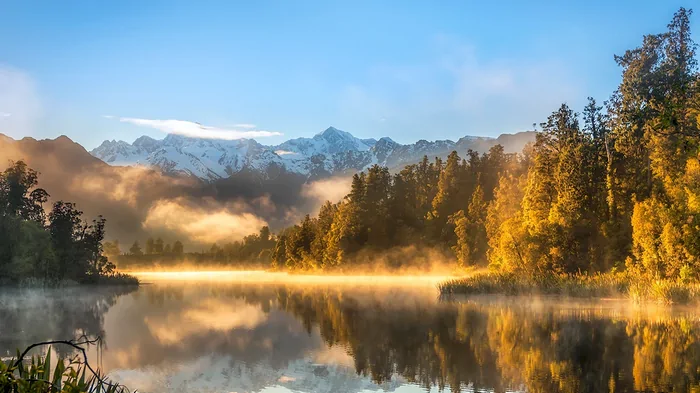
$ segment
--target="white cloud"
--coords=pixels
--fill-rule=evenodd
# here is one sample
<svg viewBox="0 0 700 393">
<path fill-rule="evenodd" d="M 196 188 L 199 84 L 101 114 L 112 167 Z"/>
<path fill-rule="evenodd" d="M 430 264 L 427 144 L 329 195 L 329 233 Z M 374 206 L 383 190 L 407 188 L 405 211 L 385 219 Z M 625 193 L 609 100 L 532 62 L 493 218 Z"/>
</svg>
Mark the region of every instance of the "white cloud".
<svg viewBox="0 0 700 393">
<path fill-rule="evenodd" d="M 276 154 L 280 156 L 289 155 L 295 155 L 298 154 L 292 151 L 276 150 L 275 153 Z"/>
<path fill-rule="evenodd" d="M 326 201 L 330 201 L 334 203 L 341 201 L 351 190 L 352 177 L 342 176 L 336 177 L 320 180 L 305 184 L 301 192 L 304 197 L 316 200 L 319 206 Z"/>
<path fill-rule="evenodd" d="M 145 127 L 153 128 L 168 133 L 176 134 L 196 138 L 230 140 L 264 137 L 279 136 L 284 134 L 274 131 L 256 130 L 250 129 L 253 124 L 244 124 L 243 130 L 234 128 L 230 129 L 207 126 L 194 122 L 182 120 L 167 120 L 147 119 L 119 117 L 119 121 Z M 112 116 L 103 116 L 106 118 L 115 118 Z"/>
<path fill-rule="evenodd" d="M 0 112 L 0 117 L 10 117 L 11 115 L 11 113 Z"/>
<path fill-rule="evenodd" d="M 254 124 L 246 123 L 242 123 L 240 124 L 236 124 L 235 123 L 234 128 L 237 128 L 252 129 L 256 128 L 256 125 Z"/>
</svg>

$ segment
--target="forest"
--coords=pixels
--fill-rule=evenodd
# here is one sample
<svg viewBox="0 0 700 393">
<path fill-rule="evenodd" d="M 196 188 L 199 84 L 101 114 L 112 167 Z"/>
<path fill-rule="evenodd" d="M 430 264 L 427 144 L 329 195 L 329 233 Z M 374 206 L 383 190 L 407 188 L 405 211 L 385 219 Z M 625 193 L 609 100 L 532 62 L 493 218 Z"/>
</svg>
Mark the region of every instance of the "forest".
<svg viewBox="0 0 700 393">
<path fill-rule="evenodd" d="M 700 269 L 700 86 L 695 43 L 691 37 L 689 18 L 693 11 L 682 8 L 675 14 L 666 32 L 645 36 L 641 45 L 614 58 L 622 71 L 622 80 L 616 91 L 602 105 L 591 97 L 580 114 L 564 103 L 539 125 L 536 142 L 517 155 L 506 154 L 497 146 L 482 156 L 470 151 L 464 158 L 454 152 L 444 161 L 426 159 L 391 175 L 388 169 L 376 166 L 354 176 L 351 191 L 339 204 L 326 203 L 315 218 L 307 217 L 301 222 L 281 232 L 272 254 L 273 267 L 292 269 L 322 269 L 347 267 L 359 251 L 379 251 L 409 244 L 451 250 L 460 267 L 487 265 L 494 272 L 533 276 L 550 274 L 581 275 L 624 270 L 630 274 L 661 279 L 688 281 L 696 279 Z"/>
<path fill-rule="evenodd" d="M 162 238 L 149 237 L 145 242 L 134 241 L 126 253 L 122 252 L 119 240 L 104 242 L 104 254 L 121 269 L 138 269 L 198 267 L 234 266 L 240 269 L 269 269 L 272 250 L 276 243 L 275 238 L 268 226 L 263 226 L 258 233 L 246 236 L 240 241 L 236 241 L 222 245 L 214 244 L 196 251 L 186 251 L 183 242 L 176 240 L 172 244 L 164 242 Z"/>
<path fill-rule="evenodd" d="M 38 173 L 29 167 L 22 160 L 11 164 L 0 176 L 0 259 L 0 285 L 15 284 L 59 285 L 68 282 L 98 284 L 139 284 L 136 278 L 116 272 L 115 266 L 103 253 L 106 219 L 99 217 L 89 223 L 82 218 L 82 213 L 70 202 L 56 201 L 48 215 L 43 206 L 48 201 L 49 195 L 46 190 L 38 187 Z"/>
<path fill-rule="evenodd" d="M 451 256 L 460 267 L 487 266 L 494 272 L 533 276 L 546 274 L 579 275 L 616 271 L 654 278 L 687 281 L 695 279 L 700 271 L 700 85 L 695 44 L 691 37 L 689 17 L 693 11 L 682 8 L 675 14 L 666 32 L 644 36 L 642 45 L 614 58 L 622 71 L 621 84 L 603 104 L 590 97 L 580 114 L 564 103 L 539 125 L 537 140 L 520 154 L 505 154 L 499 145 L 482 155 L 469 150 L 464 158 L 453 152 L 445 159 L 424 157 L 420 163 L 409 165 L 395 173 L 376 165 L 353 177 L 351 191 L 340 203 L 325 202 L 316 217 L 306 216 L 302 221 L 271 238 L 267 229 L 240 242 L 222 247 L 215 245 L 206 253 L 221 261 L 254 259 L 274 269 L 307 270 L 351 269 L 361 264 L 359 255 L 373 255 L 406 246 L 433 248 Z M 399 267 L 412 262 L 399 254 L 388 261 L 389 267 Z"/>
<path fill-rule="evenodd" d="M 537 127 L 537 140 L 518 154 L 507 154 L 499 145 L 482 154 L 470 150 L 462 157 L 455 151 L 445 158 L 424 159 L 397 171 L 375 165 L 353 176 L 351 190 L 339 203 L 325 202 L 316 216 L 306 215 L 300 222 L 273 235 L 267 226 L 241 240 L 186 253 L 180 240 L 168 245 L 161 239 L 136 241 L 124 253 L 117 242 L 101 243 L 105 221 L 99 219 L 86 226 L 72 204 L 56 203 L 46 228 L 42 227 L 44 192 L 28 191 L 36 181 L 34 173 L 19 166 L 5 173 L 4 180 L 23 172 L 22 197 L 14 201 L 6 190 L 2 229 L 16 236 L 20 234 L 43 247 L 31 247 L 31 253 L 19 246 L 22 242 L 7 243 L 0 252 L 32 276 L 46 276 L 51 272 L 82 279 L 112 268 L 102 257 L 103 252 L 123 267 L 176 264 L 182 261 L 294 271 L 332 271 L 341 272 L 371 270 L 381 259 L 382 269 L 400 269 L 409 266 L 428 268 L 432 258 L 412 258 L 417 250 L 432 250 L 462 271 L 485 267 L 496 284 L 510 277 L 540 279 L 544 277 L 590 277 L 606 273 L 683 284 L 695 282 L 700 272 L 700 77 L 689 18 L 693 11 L 681 8 L 674 16 L 666 32 L 644 36 L 641 45 L 614 57 L 623 74 L 618 88 L 602 103 L 591 97 L 580 113 L 564 103 Z M 467 279 L 444 287 L 446 292 L 469 292 L 476 283 Z M 69 253 L 80 253 L 82 262 L 66 264 Z M 631 284 L 614 279 L 611 285 L 625 289 Z M 51 256 L 48 262 L 35 249 Z M 13 224 L 22 230 L 7 230 Z"/>
</svg>

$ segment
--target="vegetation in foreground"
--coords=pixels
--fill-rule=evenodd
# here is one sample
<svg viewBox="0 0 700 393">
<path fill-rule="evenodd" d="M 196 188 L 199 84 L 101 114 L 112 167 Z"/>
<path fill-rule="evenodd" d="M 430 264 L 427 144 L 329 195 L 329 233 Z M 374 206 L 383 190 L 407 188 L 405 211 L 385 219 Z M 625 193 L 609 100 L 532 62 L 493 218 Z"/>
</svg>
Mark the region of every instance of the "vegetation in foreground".
<svg viewBox="0 0 700 393">
<path fill-rule="evenodd" d="M 126 393 L 130 391 L 125 387 L 107 380 L 100 373 L 92 368 L 87 361 L 85 350 L 82 345 L 89 345 L 97 342 L 88 340 L 83 342 L 63 341 L 55 341 L 38 343 L 31 346 L 20 355 L 19 351 L 16 357 L 0 363 L 0 392 L 13 393 Z M 66 345 L 74 347 L 81 353 L 82 357 L 77 355 L 69 359 L 58 358 L 54 367 L 51 366 L 51 351 L 50 346 L 45 356 L 32 356 L 30 360 L 25 358 L 29 350 L 35 347 L 48 345 Z"/>
<path fill-rule="evenodd" d="M 437 285 L 443 298 L 458 295 L 500 294 L 507 295 L 556 295 L 574 297 L 627 297 L 636 302 L 655 302 L 667 304 L 683 304 L 700 301 L 700 284 L 693 280 L 684 280 L 654 279 L 642 276 L 636 276 L 627 272 L 609 272 L 605 273 L 568 275 L 558 274 L 546 274 L 539 276 L 520 275 L 512 272 L 504 273 L 490 272 L 446 281 Z"/>
<path fill-rule="evenodd" d="M 42 205 L 48 201 L 49 195 L 44 189 L 38 187 L 38 173 L 29 168 L 22 160 L 11 164 L 0 176 L 0 285 L 51 286 L 67 285 L 68 283 L 93 284 L 138 285 L 138 280 L 134 277 L 119 273 L 115 269 L 115 265 L 102 253 L 106 219 L 99 217 L 90 223 L 83 220 L 82 214 L 73 203 L 58 201 L 54 203 L 51 211 L 47 214 Z"/>
</svg>

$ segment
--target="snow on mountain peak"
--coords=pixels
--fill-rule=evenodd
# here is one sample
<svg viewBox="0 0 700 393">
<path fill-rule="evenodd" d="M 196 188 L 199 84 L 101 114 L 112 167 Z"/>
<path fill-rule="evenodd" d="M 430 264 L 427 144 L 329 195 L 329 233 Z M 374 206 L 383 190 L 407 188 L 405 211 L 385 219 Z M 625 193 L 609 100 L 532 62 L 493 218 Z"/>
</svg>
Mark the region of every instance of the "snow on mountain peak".
<svg viewBox="0 0 700 393">
<path fill-rule="evenodd" d="M 315 135 L 314 139 L 318 138 L 322 138 L 326 140 L 334 140 L 341 139 L 350 140 L 355 139 L 353 135 L 347 132 L 338 129 L 332 126 L 330 126 L 325 130 Z"/>
<path fill-rule="evenodd" d="M 360 170 L 374 164 L 384 165 L 392 168 L 419 161 L 423 156 L 445 156 L 454 149 L 463 154 L 469 148 L 479 151 L 485 151 L 498 142 L 495 138 L 463 137 L 456 143 L 449 140 L 428 141 L 424 139 L 409 145 L 402 145 L 387 137 L 376 139 L 361 139 L 332 126 L 310 138 L 291 139 L 277 146 L 265 146 L 252 139 L 224 140 L 202 139 L 170 134 L 160 141 L 147 136 L 138 137 L 132 144 L 122 141 L 106 141 L 90 152 L 94 156 L 112 165 L 143 165 L 155 167 L 166 173 L 184 173 L 209 181 L 227 177 L 244 170 L 253 171 L 266 177 L 272 168 L 276 174 L 281 168 L 289 172 L 315 178 Z M 518 144 L 511 144 L 516 148 L 523 149 Z M 526 139 L 535 139 L 533 134 Z"/>
</svg>

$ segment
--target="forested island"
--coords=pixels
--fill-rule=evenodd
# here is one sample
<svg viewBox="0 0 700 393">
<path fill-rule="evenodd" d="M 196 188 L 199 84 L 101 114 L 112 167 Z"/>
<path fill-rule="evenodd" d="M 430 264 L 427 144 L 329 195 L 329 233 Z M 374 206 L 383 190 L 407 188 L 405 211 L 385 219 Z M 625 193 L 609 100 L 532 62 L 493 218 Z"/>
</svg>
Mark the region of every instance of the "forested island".
<svg viewBox="0 0 700 393">
<path fill-rule="evenodd" d="M 103 253 L 103 242 L 105 234 L 105 218 L 99 217 L 88 223 L 82 217 L 82 213 L 70 202 L 56 201 L 48 215 L 43 206 L 48 201 L 49 195 L 47 191 L 38 187 L 38 173 L 29 167 L 22 160 L 11 164 L 0 176 L 0 251 L 0 285 L 32 285 L 50 286 L 61 285 L 72 282 L 83 284 L 119 284 L 138 285 L 138 279 L 115 271 L 115 266 Z"/>
</svg>

